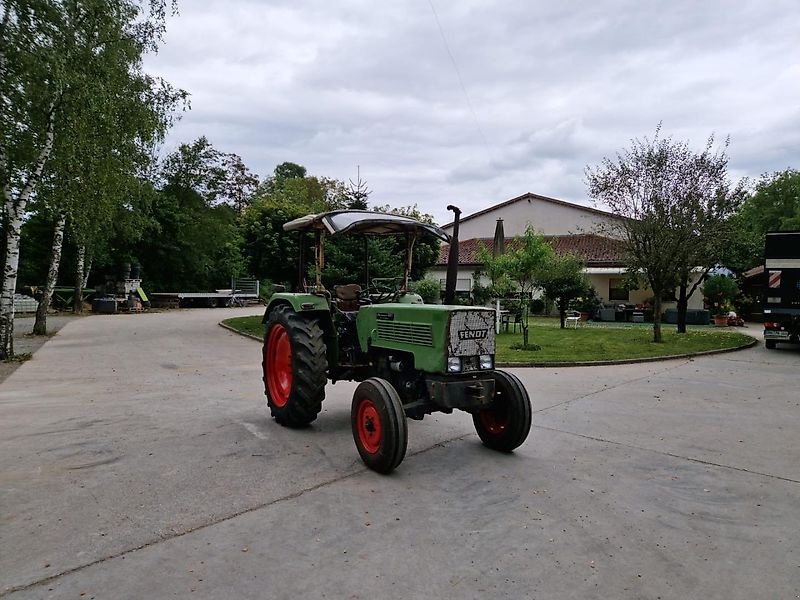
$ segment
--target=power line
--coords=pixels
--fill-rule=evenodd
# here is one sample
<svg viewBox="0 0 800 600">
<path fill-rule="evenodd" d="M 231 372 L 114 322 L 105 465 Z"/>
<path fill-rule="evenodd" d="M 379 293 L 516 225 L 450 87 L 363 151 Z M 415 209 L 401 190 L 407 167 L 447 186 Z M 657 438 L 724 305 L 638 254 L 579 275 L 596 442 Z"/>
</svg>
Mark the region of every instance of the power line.
<svg viewBox="0 0 800 600">
<path fill-rule="evenodd" d="M 493 163 L 494 161 L 488 142 L 478 119 L 465 86 L 459 69 L 450 48 L 436 10 L 432 0 L 428 0 L 431 9 L 433 14 L 444 45 L 452 64 L 462 91 L 469 109 L 471 113 L 477 129 L 482 140 L 490 162 Z"/>
</svg>

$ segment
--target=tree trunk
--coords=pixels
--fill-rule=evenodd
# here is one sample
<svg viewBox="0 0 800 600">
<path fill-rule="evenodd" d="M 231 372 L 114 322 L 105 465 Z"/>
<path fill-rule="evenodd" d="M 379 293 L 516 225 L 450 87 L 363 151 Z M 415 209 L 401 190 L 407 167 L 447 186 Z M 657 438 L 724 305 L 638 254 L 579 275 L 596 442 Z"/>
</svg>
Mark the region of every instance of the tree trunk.
<svg viewBox="0 0 800 600">
<path fill-rule="evenodd" d="M 523 348 L 527 349 L 529 344 L 528 317 L 528 305 L 527 301 L 523 301 L 521 305 L 521 319 L 520 323 L 523 336 Z"/>
<path fill-rule="evenodd" d="M 34 187 L 38 182 L 52 150 L 54 139 L 54 129 L 57 100 L 50 105 L 44 143 L 32 171 L 18 195 L 15 199 L 8 181 L 4 182 L 3 193 L 4 210 L 7 218 L 6 225 L 6 260 L 3 273 L 2 288 L 0 295 L 0 360 L 6 360 L 14 356 L 13 341 L 14 319 L 14 295 L 16 289 L 20 249 L 19 245 L 21 228 L 26 206 Z M 7 171 L 8 160 L 3 148 L 0 148 L 0 169 Z"/>
<path fill-rule="evenodd" d="M 19 245 L 20 231 L 22 224 L 21 211 L 14 210 L 16 203 L 8 214 L 6 236 L 6 258 L 3 276 L 2 294 L 0 296 L 0 359 L 6 360 L 14 356 L 13 340 L 14 336 L 14 298 L 16 286 L 19 260 Z"/>
<path fill-rule="evenodd" d="M 46 335 L 47 331 L 47 325 L 46 321 L 47 315 L 52 299 L 54 288 L 56 284 L 62 251 L 65 225 L 66 221 L 66 213 L 61 213 L 55 226 L 54 233 L 49 270 L 45 287 L 43 294 L 38 306 L 33 331 L 33 335 Z"/>
<path fill-rule="evenodd" d="M 88 287 L 88 282 L 93 264 L 93 256 L 90 255 L 85 267 L 84 272 L 82 286 L 84 289 Z"/>
<path fill-rule="evenodd" d="M 687 289 L 688 285 L 687 282 L 688 276 L 683 277 L 679 287 L 679 293 L 677 305 L 677 333 L 686 333 L 687 318 L 688 300 Z"/>
<path fill-rule="evenodd" d="M 83 290 L 84 272 L 85 252 L 86 250 L 85 245 L 79 245 L 77 253 L 74 290 L 73 307 L 73 312 L 80 315 L 83 311 Z"/>
<path fill-rule="evenodd" d="M 566 315 L 567 303 L 563 302 L 560 300 L 556 302 L 559 311 L 560 323 L 560 328 L 565 330 L 565 319 Z"/>
<path fill-rule="evenodd" d="M 654 290 L 653 324 L 653 343 L 662 343 L 661 316 L 661 307 L 662 303 L 661 296 L 661 290 Z"/>
</svg>

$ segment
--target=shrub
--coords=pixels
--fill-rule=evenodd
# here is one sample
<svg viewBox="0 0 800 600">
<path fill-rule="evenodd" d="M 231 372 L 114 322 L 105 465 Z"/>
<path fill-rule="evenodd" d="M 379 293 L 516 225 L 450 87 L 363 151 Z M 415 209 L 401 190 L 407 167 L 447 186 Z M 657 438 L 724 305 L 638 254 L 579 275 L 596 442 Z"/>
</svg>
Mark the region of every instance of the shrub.
<svg viewBox="0 0 800 600">
<path fill-rule="evenodd" d="M 479 278 L 475 277 L 472 292 L 473 304 L 477 306 L 482 306 L 487 304 L 493 297 L 493 291 L 491 286 L 487 286 L 481 285 Z"/>
<path fill-rule="evenodd" d="M 530 310 L 532 314 L 542 314 L 546 307 L 545 301 L 540 298 L 536 298 L 530 301 Z"/>
<path fill-rule="evenodd" d="M 738 285 L 734 279 L 721 275 L 714 275 L 707 278 L 703 287 L 703 293 L 711 309 L 714 314 L 726 314 L 732 307 L 732 302 L 738 293 Z"/>
<path fill-rule="evenodd" d="M 436 280 L 427 278 L 411 283 L 410 286 L 411 290 L 421 296 L 425 304 L 435 304 L 439 302 L 441 294 L 440 283 Z"/>
</svg>

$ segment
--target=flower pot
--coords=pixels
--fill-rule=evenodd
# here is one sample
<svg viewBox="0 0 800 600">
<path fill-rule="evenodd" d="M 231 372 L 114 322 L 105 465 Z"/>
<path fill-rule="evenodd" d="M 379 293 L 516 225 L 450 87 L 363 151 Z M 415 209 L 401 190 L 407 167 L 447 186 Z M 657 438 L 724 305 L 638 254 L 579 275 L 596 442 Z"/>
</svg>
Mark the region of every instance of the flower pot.
<svg viewBox="0 0 800 600">
<path fill-rule="evenodd" d="M 580 312 L 580 320 L 583 321 L 588 321 L 590 317 L 590 313 L 588 312 Z"/>
<path fill-rule="evenodd" d="M 717 327 L 728 327 L 728 314 L 723 315 L 714 315 L 714 325 Z"/>
</svg>

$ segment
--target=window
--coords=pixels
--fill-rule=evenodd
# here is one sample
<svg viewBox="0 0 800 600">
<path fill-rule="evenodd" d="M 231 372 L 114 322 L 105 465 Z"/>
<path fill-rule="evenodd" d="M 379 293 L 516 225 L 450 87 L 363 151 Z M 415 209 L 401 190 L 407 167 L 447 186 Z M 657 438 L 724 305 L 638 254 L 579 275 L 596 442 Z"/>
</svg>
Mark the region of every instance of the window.
<svg viewBox="0 0 800 600">
<path fill-rule="evenodd" d="M 627 302 L 629 299 L 629 292 L 625 284 L 625 280 L 622 278 L 609 278 L 609 292 L 608 297 L 610 301 L 622 301 Z"/>
<path fill-rule="evenodd" d="M 469 292 L 471 289 L 471 280 L 468 278 L 464 279 L 460 278 L 457 278 L 455 291 L 465 291 Z M 446 288 L 446 278 L 439 278 L 440 288 L 443 292 Z"/>
</svg>

